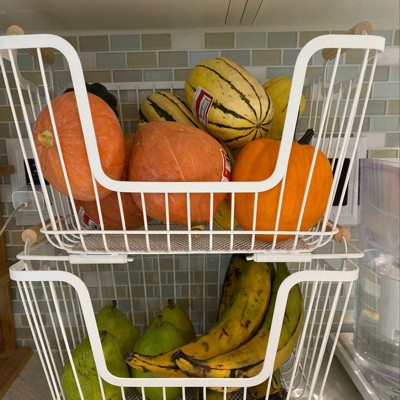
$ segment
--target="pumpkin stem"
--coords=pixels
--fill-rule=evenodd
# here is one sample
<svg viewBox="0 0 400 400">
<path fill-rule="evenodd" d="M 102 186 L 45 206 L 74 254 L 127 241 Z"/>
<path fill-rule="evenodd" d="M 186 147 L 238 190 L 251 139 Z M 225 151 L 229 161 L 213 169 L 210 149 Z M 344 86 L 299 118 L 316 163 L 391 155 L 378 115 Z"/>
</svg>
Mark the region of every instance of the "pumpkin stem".
<svg viewBox="0 0 400 400">
<path fill-rule="evenodd" d="M 314 135 L 314 130 L 311 128 L 309 128 L 305 133 L 298 141 L 299 144 L 309 144 L 311 141 Z"/>
<path fill-rule="evenodd" d="M 53 145 L 53 134 L 48 130 L 44 130 L 46 131 L 39 132 L 38 135 L 38 139 L 39 143 L 40 143 L 46 147 L 52 147 Z"/>
</svg>

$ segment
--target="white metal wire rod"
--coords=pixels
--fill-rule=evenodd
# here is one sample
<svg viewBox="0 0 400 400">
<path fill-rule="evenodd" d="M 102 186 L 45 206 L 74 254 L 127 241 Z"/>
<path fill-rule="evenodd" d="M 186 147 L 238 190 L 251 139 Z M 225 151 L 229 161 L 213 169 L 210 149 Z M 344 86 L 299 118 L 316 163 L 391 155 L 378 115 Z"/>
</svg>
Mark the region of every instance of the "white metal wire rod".
<svg viewBox="0 0 400 400">
<path fill-rule="evenodd" d="M 33 302 L 30 296 L 27 296 L 28 302 L 30 305 L 31 311 L 37 334 L 38 334 L 39 340 L 48 368 L 49 375 L 55 389 L 59 384 L 60 386 L 60 382 L 51 347 L 48 338 L 41 314 L 33 287 L 32 282 L 29 282 L 29 286 L 32 296 Z M 52 281 L 49 285 L 53 285 Z"/>
<path fill-rule="evenodd" d="M 126 400 L 125 391 L 125 390 L 123 386 L 121 386 L 121 390 L 122 400 Z"/>
<path fill-rule="evenodd" d="M 339 90 L 337 97 L 336 107 L 335 108 L 333 120 L 332 128 L 330 133 L 326 151 L 327 156 L 329 157 L 331 147 L 334 135 L 334 132 L 338 118 L 339 110 L 342 99 L 343 91 L 343 85 L 344 84 L 340 83 Z M 321 148 L 324 147 L 322 143 Z M 339 121 L 340 123 L 340 118 Z"/>
<path fill-rule="evenodd" d="M 306 337 L 309 326 L 309 321 L 311 314 L 312 309 L 315 295 L 317 288 L 317 282 L 314 282 L 312 286 L 312 290 L 309 298 L 310 302 L 303 324 L 303 331 L 300 338 L 298 347 L 299 351 L 296 357 L 293 369 L 293 373 L 290 381 L 287 393 L 287 398 L 290 399 L 294 381 L 295 377 L 295 370 L 296 372 L 300 362 L 300 358 Z M 311 328 L 310 329 L 310 335 L 312 335 Z"/>
<path fill-rule="evenodd" d="M 319 129 L 320 134 L 317 139 L 317 143 L 319 143 L 320 137 L 320 136 L 324 135 L 326 122 L 328 114 L 329 105 L 331 102 L 334 82 L 335 82 L 336 73 L 339 65 L 339 61 L 340 57 L 335 57 L 335 61 L 333 67 L 332 75 L 330 78 L 328 89 L 324 98 L 323 105 L 320 118 Z M 326 70 L 326 63 L 325 65 L 325 72 Z M 338 54 L 339 53 L 340 49 L 338 49 Z M 319 147 L 319 145 L 316 146 Z"/>
<path fill-rule="evenodd" d="M 102 399 L 100 400 L 107 400 L 105 394 L 104 386 L 103 385 L 103 381 L 101 377 L 97 372 L 96 370 L 96 372 L 99 386 Z"/>
<path fill-rule="evenodd" d="M 322 149 L 326 138 L 327 136 L 329 121 L 329 120 L 331 113 L 332 105 L 334 100 L 332 94 L 331 98 L 327 99 L 327 103 L 328 104 L 324 103 L 326 105 L 327 109 L 326 121 L 322 129 L 321 130 L 321 140 L 320 147 L 318 148 Z M 334 126 L 334 124 L 331 125 Z"/>
<path fill-rule="evenodd" d="M 188 290 L 189 306 L 189 310 L 188 308 L 189 315 L 192 315 L 192 300 L 191 302 L 192 296 L 192 291 L 191 289 L 192 285 L 191 266 L 191 257 L 188 253 L 187 257 L 188 273 L 188 281 L 187 279 L 188 285 Z M 205 327 L 205 322 L 204 325 Z"/>
<path fill-rule="evenodd" d="M 232 250 L 234 246 L 234 233 L 233 235 L 234 227 L 234 219 L 235 201 L 235 193 L 231 193 L 231 226 L 230 224 L 231 229 L 230 236 L 229 245 L 229 249 Z M 255 195 L 255 199 L 256 201 L 256 197 Z"/>
<path fill-rule="evenodd" d="M 160 259 L 160 255 L 158 254 L 156 255 L 157 263 L 157 267 L 158 283 L 158 287 L 160 295 L 159 296 L 159 309 L 161 310 L 163 307 L 164 306 L 163 301 L 163 293 L 162 289 L 163 285 L 161 272 Z"/>
<path fill-rule="evenodd" d="M 314 376 L 310 387 L 310 392 L 308 400 L 312 400 L 311 399 L 314 393 L 315 387 L 319 374 L 327 343 L 332 325 L 333 320 L 338 300 L 342 286 L 342 282 L 338 282 L 334 298 L 331 305 L 331 311 L 329 315 L 329 318 L 327 322 L 324 335 L 322 339 L 319 355 L 316 363 Z"/>
<path fill-rule="evenodd" d="M 209 225 L 210 234 L 209 235 L 209 250 L 211 251 L 213 248 L 213 237 L 212 233 L 214 224 L 214 194 L 210 194 L 210 202 Z"/>
<path fill-rule="evenodd" d="M 177 293 L 177 282 L 176 275 L 177 271 L 176 264 L 176 256 L 174 253 L 172 256 L 172 270 L 173 288 L 174 300 L 176 301 L 178 296 Z"/>
<path fill-rule="evenodd" d="M 49 375 L 48 364 L 44 358 L 44 355 L 41 343 L 38 338 L 36 328 L 34 323 L 32 320 L 34 314 L 30 311 L 31 308 L 27 300 L 28 297 L 26 282 L 17 281 L 17 284 L 19 291 L 25 314 L 27 317 L 28 324 L 30 328 L 32 335 L 39 357 L 45 376 L 52 398 L 56 399 L 57 388 L 53 386 L 53 383 Z M 27 294 L 27 297 L 25 297 L 24 292 Z"/>
<path fill-rule="evenodd" d="M 149 310 L 149 306 L 147 290 L 146 278 L 145 271 L 145 260 L 143 255 L 141 255 L 141 259 L 143 286 L 144 296 L 145 308 L 146 320 L 146 324 L 148 325 L 150 321 Z"/>
<path fill-rule="evenodd" d="M 118 304 L 118 296 L 116 286 L 115 277 L 114 268 L 114 264 L 112 264 L 110 265 L 111 271 L 112 285 L 114 293 L 114 297 Z"/>
<path fill-rule="evenodd" d="M 345 151 L 348 146 L 353 125 L 356 114 L 358 103 L 360 96 L 361 90 L 368 61 L 368 52 L 365 52 L 364 57 L 363 64 L 359 73 L 358 79 L 352 105 L 351 106 L 345 131 L 343 139 L 343 146 L 342 146 L 338 162 L 335 176 L 334 181 L 339 179 L 343 164 L 345 156 Z"/>
<path fill-rule="evenodd" d="M 103 288 L 101 283 L 100 270 L 99 265 L 97 264 L 95 264 L 96 274 L 98 283 L 98 287 L 100 296 L 101 306 L 103 309 L 104 305 Z"/>
<path fill-rule="evenodd" d="M 77 329 L 79 333 L 78 335 L 80 339 L 82 334 L 82 339 L 79 340 L 81 341 L 85 335 L 86 331 L 81 304 L 79 300 L 79 296 L 77 290 L 74 290 L 75 295 L 75 299 L 77 303 L 78 307 L 78 312 L 80 323 L 81 330 L 80 328 L 79 330 L 79 326 L 77 322 Z M 83 282 L 82 276 L 81 269 L 79 264 L 77 264 L 76 267 L 77 271 L 74 275 L 78 276 Z M 71 272 L 73 272 L 73 264 L 71 263 L 67 263 L 72 266 L 71 267 Z M 69 285 L 70 288 L 73 285 Z M 64 261 L 64 265 L 66 264 Z"/>
<path fill-rule="evenodd" d="M 368 101 L 371 91 L 373 79 L 374 74 L 377 63 L 377 55 L 376 53 L 371 67 L 370 77 L 368 83 L 365 99 L 362 110 L 358 128 L 357 132 L 355 136 L 355 143 L 350 160 L 348 171 L 352 171 L 355 155 L 357 149 L 362 127 L 362 125 L 365 115 Z M 364 57 L 363 68 L 360 74 L 360 80 L 361 81 L 361 76 L 363 81 L 364 76 L 368 59 L 368 51 L 366 51 Z M 339 216 L 340 211 L 343 203 L 344 197 L 345 192 L 343 191 L 340 198 L 338 212 L 334 222 L 337 223 Z M 350 176 L 350 173 L 348 173 L 345 178 L 344 187 L 347 187 Z M 360 96 L 360 92 L 357 90 L 358 97 Z M 359 82 L 360 86 L 362 82 Z"/>
<path fill-rule="evenodd" d="M 186 200 L 187 214 L 187 218 L 188 238 L 188 247 L 189 253 L 192 249 L 192 238 L 191 233 L 190 235 L 192 229 L 191 224 L 191 208 L 190 193 L 188 192 L 186 192 Z"/>
<path fill-rule="evenodd" d="M 128 240 L 128 236 L 126 232 L 127 231 L 125 215 L 123 208 L 122 197 L 121 192 L 118 191 L 117 194 L 118 203 L 120 212 L 120 216 L 122 225 L 123 234 L 124 236 L 125 248 L 128 248 L 129 246 Z"/>
<path fill-rule="evenodd" d="M 28 161 L 28 158 L 26 153 L 19 122 L 9 82 L 5 68 L 4 64 L 3 57 L 0 57 L 0 68 L 2 72 L 4 83 L 6 88 L 6 92 L 9 100 L 9 104 L 13 118 L 20 146 L 22 152 L 25 165 L 28 174 L 29 180 L 33 184 L 33 179 Z M 16 68 L 13 53 L 9 51 L 10 60 L 13 73 L 16 80 L 17 92 L 20 99 L 22 98 L 22 102 L 21 107 L 24 112 L 25 109 L 24 118 L 26 117 L 26 112 L 23 98 L 19 84 L 18 75 L 16 72 Z M 40 204 L 37 195 L 34 184 L 32 188 L 36 204 Z M 40 219 L 44 226 L 44 218 L 40 207 L 38 207 L 38 211 Z M 32 147 L 33 141 L 30 137 L 30 143 Z M 29 122 L 27 129 L 29 133 L 30 127 Z M 40 183 L 43 184 L 43 178 Z"/>
<path fill-rule="evenodd" d="M 73 220 L 75 223 L 76 228 L 75 232 L 72 236 L 76 236 L 79 240 L 83 248 L 87 253 L 88 251 L 83 234 L 82 233 L 82 228 L 81 224 L 76 207 L 75 201 L 70 197 L 69 205 L 72 211 Z"/>
<path fill-rule="evenodd" d="M 345 300 L 342 312 L 340 319 L 335 336 L 333 343 L 332 349 L 330 353 L 325 372 L 322 382 L 321 387 L 319 394 L 319 398 L 322 398 L 322 396 L 330 369 L 330 368 L 340 334 L 348 304 L 350 297 L 353 285 L 353 282 L 350 282 L 348 291 Z"/>
<path fill-rule="evenodd" d="M 66 223 L 65 212 L 64 213 L 60 213 L 58 209 L 58 203 L 61 203 L 60 204 L 62 209 L 65 211 L 63 207 L 64 202 L 63 201 L 60 193 L 56 192 L 52 186 L 50 186 L 50 190 L 51 196 L 49 196 L 52 200 L 53 207 L 54 209 L 54 213 L 56 217 L 55 223 L 59 230 L 63 228 L 62 223 Z M 67 234 L 63 235 L 63 244 L 66 241 L 72 244 L 75 244 L 76 240 L 75 239 L 70 237 L 71 235 Z M 59 202 L 57 200 L 58 197 Z"/>
<path fill-rule="evenodd" d="M 251 243 L 250 248 L 253 249 L 255 245 L 255 243 L 256 237 L 255 239 L 256 230 L 257 214 L 259 197 L 257 192 L 255 193 L 254 194 L 253 212 L 252 221 L 252 230 Z M 231 251 L 233 248 L 234 247 L 231 247 Z M 232 244 L 233 246 L 233 241 Z"/>
<path fill-rule="evenodd" d="M 117 94 L 118 104 L 118 108 L 119 116 L 118 116 L 121 127 L 123 127 L 123 114 L 122 107 L 121 92 L 119 87 L 117 87 L 116 94 Z M 138 112 L 138 109 L 137 110 Z"/>
<path fill-rule="evenodd" d="M 305 354 L 310 354 L 310 350 L 312 347 L 313 337 L 313 333 L 316 323 L 318 311 L 318 304 L 320 297 L 322 289 L 323 282 L 318 282 L 318 289 L 317 294 L 313 300 L 314 308 L 309 329 L 310 329 L 310 333 L 308 337 L 308 341 L 307 341 Z M 309 374 L 312 368 L 312 363 L 308 361 L 309 372 Z M 306 381 L 307 383 L 307 378 Z"/>
<path fill-rule="evenodd" d="M 29 101 L 29 103 L 31 107 L 32 116 L 35 121 L 37 117 L 37 114 L 35 108 L 34 102 L 32 94 L 31 84 L 28 84 L 26 89 Z"/>
<path fill-rule="evenodd" d="M 61 344 L 58 337 L 57 330 L 54 319 L 49 300 L 45 286 L 44 282 L 41 282 L 42 288 L 49 313 L 51 323 L 55 336 L 56 343 L 59 354 L 60 357 L 63 365 L 64 365 L 64 358 L 62 353 Z M 70 320 L 68 310 L 67 311 L 67 316 L 69 325 L 70 327 Z M 49 350 L 52 357 L 52 350 L 49 345 Z M 73 333 L 71 329 L 70 332 L 72 337 L 73 337 Z M 53 368 L 54 366 L 54 360 L 52 360 L 53 362 Z M 45 333 L 46 340 L 47 340 L 47 336 Z M 64 299 L 64 305 L 65 303 L 65 297 Z M 45 332 L 45 328 L 43 328 L 44 332 Z"/>
<path fill-rule="evenodd" d="M 150 242 L 148 225 L 147 214 L 145 201 L 145 197 L 143 192 L 141 192 L 140 195 L 143 217 L 144 225 L 145 239 L 146 243 L 146 247 L 147 251 L 150 251 Z"/>
<path fill-rule="evenodd" d="M 324 297 L 325 297 L 323 307 L 320 313 L 318 327 L 316 337 L 315 345 L 313 349 L 311 360 L 309 361 L 310 365 L 310 369 L 306 379 L 306 384 L 307 386 L 310 379 L 312 368 L 316 354 L 318 346 L 318 342 L 321 333 L 328 302 L 330 294 L 330 290 L 332 282 L 329 282 L 328 285 L 327 292 Z M 317 303 L 319 302 L 319 298 L 318 296 Z"/>
<path fill-rule="evenodd" d="M 202 287 L 203 291 L 202 295 L 203 315 L 204 324 L 206 322 L 206 318 L 205 318 L 207 306 L 206 308 L 206 293 L 207 295 L 206 286 L 207 281 L 206 278 L 206 254 L 204 254 L 203 257 L 203 276 Z"/>
<path fill-rule="evenodd" d="M 281 215 L 284 194 L 286 186 L 287 171 L 285 171 L 282 181 L 279 183 L 281 184 L 278 203 L 277 211 L 275 219 L 275 224 L 274 228 L 275 232 L 279 231 L 280 214 Z M 277 235 L 278 234 L 274 233 L 273 237 L 272 246 L 273 250 L 276 246 L 277 240 Z M 296 245 L 294 242 L 293 246 L 296 247 Z M 290 157 L 288 163 L 289 166 L 290 161 Z"/>
<path fill-rule="evenodd" d="M 51 124 L 53 131 L 52 133 L 56 143 L 56 148 L 60 163 L 61 168 L 67 189 L 68 194 L 70 199 L 73 199 L 72 193 L 62 151 L 57 128 L 56 124 L 49 91 L 49 87 L 48 87 L 41 53 L 42 52 L 38 51 L 38 55 L 39 67 L 44 91 Z M 43 190 L 43 193 L 48 210 L 51 223 L 55 227 L 55 219 L 51 205 L 51 203 L 47 193 L 47 190 Z M 33 135 L 30 129 L 30 134 L 29 136 L 32 148 L 33 153 L 36 161 L 39 160 L 35 144 L 33 142 Z M 45 189 L 45 184 L 43 180 L 43 172 L 41 167 L 40 162 L 37 162 L 37 166 L 39 173 L 39 177 L 41 180 L 41 187 Z"/>
<path fill-rule="evenodd" d="M 126 266 L 126 270 L 128 286 L 128 290 L 130 306 L 130 310 L 132 322 L 135 326 L 136 325 L 134 309 L 133 302 L 132 283 L 131 279 L 131 275 L 129 265 L 127 261 Z"/>
<path fill-rule="evenodd" d="M 53 282 L 49 282 L 50 288 L 53 298 L 53 302 L 58 320 L 61 333 L 66 349 L 69 361 L 71 365 L 73 374 L 77 387 L 79 395 L 84 399 L 79 379 L 77 373 L 75 365 L 70 348 L 66 334 L 63 322 L 61 316 L 61 312 L 58 304 L 56 292 L 55 293 Z"/>
<path fill-rule="evenodd" d="M 72 286 L 68 284 L 69 294 L 71 299 L 71 303 L 75 322 L 77 334 L 78 338 L 77 339 L 79 343 L 81 342 L 83 338 L 81 336 L 81 331 L 79 328 L 78 317 L 78 313 L 75 306 L 75 301 L 77 301 L 79 305 L 79 300 L 75 291 L 72 290 Z M 68 269 L 67 265 L 70 265 L 71 273 L 73 273 L 73 268 L 72 264 L 67 263 L 63 262 L 65 272 L 69 270 Z M 79 315 L 82 328 L 84 326 L 82 317 L 82 313 L 80 309 L 79 310 Z M 75 342 L 75 335 L 73 335 L 73 343 L 74 347 L 78 344 L 76 343 Z M 77 275 L 80 276 L 80 271 L 78 265 L 78 271 Z M 56 263 L 57 265 L 57 269 L 59 269 L 58 267 L 58 263 Z"/>
</svg>

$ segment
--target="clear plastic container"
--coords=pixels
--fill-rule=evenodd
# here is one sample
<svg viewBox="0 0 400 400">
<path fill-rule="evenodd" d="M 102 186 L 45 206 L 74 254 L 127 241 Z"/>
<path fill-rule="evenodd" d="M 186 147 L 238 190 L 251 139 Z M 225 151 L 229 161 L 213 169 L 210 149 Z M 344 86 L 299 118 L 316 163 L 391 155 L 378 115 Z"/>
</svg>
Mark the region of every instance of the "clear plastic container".
<svg viewBox="0 0 400 400">
<path fill-rule="evenodd" d="M 399 189 L 400 165 L 398 160 L 394 161 L 371 159 L 364 159 L 361 164 L 361 204 L 360 247 L 365 253 L 365 257 L 361 260 L 360 273 L 357 289 L 357 311 L 355 325 L 354 347 L 356 352 L 356 363 L 373 386 L 382 399 L 395 400 L 400 399 L 400 270 L 399 255 L 400 227 L 399 222 L 400 216 Z"/>
</svg>

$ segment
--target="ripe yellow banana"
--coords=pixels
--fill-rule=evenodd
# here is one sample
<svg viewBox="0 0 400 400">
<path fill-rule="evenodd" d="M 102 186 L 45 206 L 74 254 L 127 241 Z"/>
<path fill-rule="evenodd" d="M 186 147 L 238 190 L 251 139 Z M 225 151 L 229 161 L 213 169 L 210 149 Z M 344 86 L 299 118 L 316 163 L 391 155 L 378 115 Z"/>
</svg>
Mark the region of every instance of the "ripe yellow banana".
<svg viewBox="0 0 400 400">
<path fill-rule="evenodd" d="M 279 369 L 274 371 L 272 376 L 272 380 L 269 393 L 268 400 L 276 399 L 277 400 L 282 399 L 286 399 L 287 394 L 285 389 L 283 388 Z M 269 378 L 257 386 L 249 387 L 248 392 L 249 397 L 253 400 L 261 400 L 266 398 L 266 394 L 269 382 Z"/>
<path fill-rule="evenodd" d="M 177 351 L 181 351 L 199 360 L 203 360 L 225 352 L 231 351 L 250 339 L 263 321 L 269 303 L 271 287 L 270 274 L 267 264 L 249 261 L 246 265 L 241 275 L 231 302 L 219 321 L 207 332 L 197 339 L 174 350 L 157 356 L 148 356 L 132 353 L 126 357 L 127 363 L 132 367 L 146 372 L 150 372 L 159 377 L 180 377 L 186 375 L 175 366 L 174 356 Z"/>
<path fill-rule="evenodd" d="M 217 314 L 217 320 L 219 320 L 229 305 L 232 299 L 239 280 L 243 270 L 247 264 L 246 255 L 242 254 L 232 254 L 231 258 L 225 274 Z"/>
<path fill-rule="evenodd" d="M 221 351 L 218 355 L 205 360 L 202 360 L 185 353 L 184 349 L 180 349 L 174 356 L 175 362 L 179 369 L 187 375 L 197 377 L 249 377 L 257 375 L 261 370 L 263 365 L 275 306 L 276 298 L 279 287 L 282 282 L 290 274 L 285 263 L 280 263 L 273 284 L 270 303 L 263 324 L 256 334 L 248 341 L 230 352 Z M 296 344 L 302 328 L 303 314 L 303 309 L 301 292 L 299 286 L 297 284 L 290 290 L 285 311 L 285 315 L 282 327 L 274 366 L 274 370 L 278 368 L 290 355 Z"/>
</svg>

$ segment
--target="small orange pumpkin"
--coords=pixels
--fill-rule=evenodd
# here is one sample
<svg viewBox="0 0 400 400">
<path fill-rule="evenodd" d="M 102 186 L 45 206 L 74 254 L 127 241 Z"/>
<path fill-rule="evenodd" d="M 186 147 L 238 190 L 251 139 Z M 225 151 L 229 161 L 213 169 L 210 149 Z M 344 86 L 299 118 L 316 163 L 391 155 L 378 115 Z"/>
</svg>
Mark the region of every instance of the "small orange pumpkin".
<svg viewBox="0 0 400 400">
<path fill-rule="evenodd" d="M 120 209 L 117 192 L 113 192 L 99 201 L 105 230 L 123 230 L 123 225 L 121 219 Z M 143 215 L 142 211 L 138 208 L 133 200 L 131 193 L 127 193 L 121 192 L 121 201 L 124 213 L 125 225 L 127 230 L 134 230 L 144 225 Z M 98 226 L 100 222 L 98 211 L 97 202 L 95 201 L 87 201 L 75 200 L 75 205 L 77 209 L 81 223 L 89 227 Z M 124 174 L 121 180 L 126 180 L 129 156 L 134 141 L 135 135 L 133 134 L 127 134 L 124 136 L 125 144 L 126 160 Z"/>
<path fill-rule="evenodd" d="M 123 226 L 121 220 L 120 209 L 118 200 L 118 196 L 116 192 L 112 192 L 110 195 L 100 200 L 101 211 L 105 230 L 122 230 Z M 121 193 L 121 201 L 124 213 L 125 225 L 127 230 L 134 230 L 142 226 L 143 226 L 143 213 L 135 204 L 130 193 Z M 100 221 L 96 202 L 94 201 L 84 202 L 86 201 L 75 200 L 75 204 L 82 224 L 89 226 L 93 224 L 99 225 L 99 221 Z"/>
<path fill-rule="evenodd" d="M 226 152 L 218 141 L 202 130 L 187 124 L 170 121 L 166 122 L 151 122 L 141 125 L 136 134 L 130 156 L 128 171 L 128 180 L 133 181 L 166 182 L 179 182 L 220 181 L 227 178 L 230 173 L 227 169 Z M 191 205 L 190 209 L 191 225 L 197 225 L 209 222 L 210 216 L 210 193 L 191 193 L 190 197 Z M 169 222 L 187 226 L 187 201 L 185 193 L 170 193 L 168 197 L 169 201 Z M 145 197 L 147 215 L 154 219 L 161 221 L 166 221 L 165 194 L 147 193 Z M 224 193 L 216 193 L 214 196 L 213 215 L 227 195 Z M 142 207 L 140 193 L 134 193 L 133 197 L 138 207 Z"/>
<path fill-rule="evenodd" d="M 62 152 L 72 192 L 74 199 L 90 201 L 95 199 L 92 177 L 74 92 L 68 92 L 57 97 L 51 102 Z M 118 119 L 110 107 L 100 98 L 88 92 L 88 97 L 95 131 L 98 149 L 102 166 L 106 175 L 115 180 L 120 180 L 124 171 L 125 159 L 124 137 Z M 34 126 L 33 135 L 44 177 L 59 192 L 67 195 L 68 193 L 55 140 L 48 107 L 46 106 L 39 115 Z M 111 191 L 97 184 L 99 199 L 106 197 Z"/>
<path fill-rule="evenodd" d="M 280 231 L 296 231 L 312 159 L 315 148 L 310 145 L 301 145 L 293 142 L 288 165 L 282 206 L 281 208 L 278 229 Z M 268 139 L 258 139 L 247 144 L 238 155 L 233 168 L 232 181 L 261 181 L 267 179 L 274 171 L 279 152 L 281 142 Z M 310 186 L 300 229 L 306 231 L 313 227 L 324 214 L 333 180 L 330 162 L 322 152 L 318 151 L 314 170 Z M 275 227 L 281 187 L 281 182 L 273 188 L 267 191 L 259 193 L 258 198 L 256 222 L 256 230 L 274 231 Z M 235 197 L 235 217 L 241 226 L 246 230 L 253 230 L 253 221 L 254 193 L 238 193 Z M 256 238 L 264 241 L 271 242 L 274 236 L 270 234 L 257 234 Z M 277 237 L 278 242 L 294 236 L 289 234 L 282 234 Z"/>
</svg>

